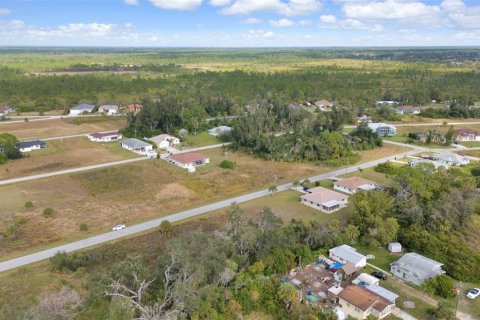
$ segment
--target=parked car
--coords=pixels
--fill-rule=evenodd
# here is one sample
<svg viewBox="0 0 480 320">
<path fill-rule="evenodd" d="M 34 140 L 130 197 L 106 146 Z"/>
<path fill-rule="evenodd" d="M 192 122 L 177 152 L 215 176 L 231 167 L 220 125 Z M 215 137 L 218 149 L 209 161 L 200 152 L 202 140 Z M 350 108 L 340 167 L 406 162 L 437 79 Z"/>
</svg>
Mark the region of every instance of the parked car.
<svg viewBox="0 0 480 320">
<path fill-rule="evenodd" d="M 480 294 L 480 289 L 478 288 L 474 288 L 470 290 L 469 291 L 466 296 L 471 299 L 476 299 Z"/>
<path fill-rule="evenodd" d="M 116 226 L 112 228 L 112 231 L 119 231 L 126 228 L 126 225 L 124 224 L 120 224 L 116 225 Z"/>
<path fill-rule="evenodd" d="M 387 276 L 385 273 L 379 271 L 375 271 L 371 273 L 371 275 L 379 279 L 383 280 L 387 280 L 388 277 Z"/>
</svg>

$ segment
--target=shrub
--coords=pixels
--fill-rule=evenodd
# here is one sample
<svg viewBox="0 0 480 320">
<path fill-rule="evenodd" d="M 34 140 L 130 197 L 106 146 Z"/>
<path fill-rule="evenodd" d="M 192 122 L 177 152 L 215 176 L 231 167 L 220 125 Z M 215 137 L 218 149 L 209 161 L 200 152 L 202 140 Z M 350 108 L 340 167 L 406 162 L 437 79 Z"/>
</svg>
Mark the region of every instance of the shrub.
<svg viewBox="0 0 480 320">
<path fill-rule="evenodd" d="M 33 203 L 32 201 L 28 201 L 24 204 L 24 208 L 28 210 L 33 209 L 34 207 Z"/>
<path fill-rule="evenodd" d="M 374 168 L 375 171 L 381 173 L 390 173 L 393 171 L 394 167 L 390 162 L 384 162 L 379 164 L 375 167 Z"/>
<path fill-rule="evenodd" d="M 50 258 L 50 262 L 52 271 L 66 272 L 67 271 L 76 271 L 80 268 L 84 268 L 91 264 L 99 262 L 102 258 L 102 255 L 94 252 L 82 253 L 74 253 L 70 255 L 65 252 L 58 251 L 54 256 Z"/>
<path fill-rule="evenodd" d="M 159 227 L 159 232 L 163 235 L 167 236 L 168 237 L 172 235 L 173 229 L 171 223 L 167 220 L 163 220 L 165 221 L 162 221 Z"/>
<path fill-rule="evenodd" d="M 224 160 L 220 163 L 220 167 L 224 169 L 234 169 L 234 168 L 236 165 L 236 163 L 232 161 L 228 160 Z"/>
<path fill-rule="evenodd" d="M 47 208 L 43 210 L 43 216 L 46 218 L 52 218 L 54 213 L 54 209 L 52 208 Z"/>
<path fill-rule="evenodd" d="M 455 296 L 453 279 L 446 275 L 441 275 L 434 278 L 427 280 L 423 285 L 426 291 L 437 295 L 444 298 L 452 298 Z"/>
<path fill-rule="evenodd" d="M 81 223 L 79 227 L 80 231 L 88 231 L 88 225 L 85 223 Z"/>
<path fill-rule="evenodd" d="M 471 174 L 474 176 L 480 176 L 480 167 L 476 167 L 471 169 Z"/>
</svg>

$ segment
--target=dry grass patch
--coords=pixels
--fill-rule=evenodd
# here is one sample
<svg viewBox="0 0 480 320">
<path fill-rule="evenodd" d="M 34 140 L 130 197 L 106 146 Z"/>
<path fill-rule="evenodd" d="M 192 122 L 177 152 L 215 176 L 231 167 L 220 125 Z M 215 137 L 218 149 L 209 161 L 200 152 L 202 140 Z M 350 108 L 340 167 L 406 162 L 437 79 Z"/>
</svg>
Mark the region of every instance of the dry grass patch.
<svg viewBox="0 0 480 320">
<path fill-rule="evenodd" d="M 123 118 L 106 118 L 105 121 L 90 123 L 85 123 L 78 125 L 73 124 L 67 119 L 58 119 L 41 121 L 37 121 L 13 123 L 0 124 L 0 132 L 7 132 L 17 136 L 18 140 L 37 139 L 87 133 L 100 131 L 117 130 L 126 126 L 126 120 Z"/>
</svg>

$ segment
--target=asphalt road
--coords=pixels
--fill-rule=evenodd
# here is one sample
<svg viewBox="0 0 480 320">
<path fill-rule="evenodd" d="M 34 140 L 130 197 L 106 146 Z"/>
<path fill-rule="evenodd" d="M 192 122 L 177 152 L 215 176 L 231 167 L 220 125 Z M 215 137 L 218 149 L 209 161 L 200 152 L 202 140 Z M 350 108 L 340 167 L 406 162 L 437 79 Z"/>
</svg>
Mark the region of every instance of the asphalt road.
<svg viewBox="0 0 480 320">
<path fill-rule="evenodd" d="M 269 195 L 271 193 L 266 189 L 258 191 L 199 207 L 187 210 L 160 218 L 128 227 L 123 230 L 115 232 L 109 232 L 74 242 L 6 261 L 0 263 L 0 272 L 5 271 L 23 266 L 46 259 L 51 257 L 60 251 L 70 252 L 79 250 L 98 245 L 149 230 L 158 227 L 162 221 L 167 220 L 174 222 L 200 215 L 215 210 L 226 208 L 233 202 L 240 203 L 249 201 Z M 308 178 L 313 182 L 357 171 L 360 167 L 362 169 L 375 166 L 380 163 L 400 157 L 411 155 L 418 153 L 420 148 L 414 148 L 405 152 L 364 163 L 343 168 L 327 173 Z M 283 191 L 291 188 L 293 184 L 287 183 L 277 187 L 278 191 Z M 134 160 L 139 161 L 139 159 L 131 159 Z"/>
</svg>

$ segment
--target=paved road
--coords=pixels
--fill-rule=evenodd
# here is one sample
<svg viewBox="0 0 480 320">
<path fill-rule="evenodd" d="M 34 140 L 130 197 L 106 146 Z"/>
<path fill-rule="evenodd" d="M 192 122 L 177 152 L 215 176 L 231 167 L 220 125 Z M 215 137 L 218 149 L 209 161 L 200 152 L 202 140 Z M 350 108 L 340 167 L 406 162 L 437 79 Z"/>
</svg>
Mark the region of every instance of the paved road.
<svg viewBox="0 0 480 320">
<path fill-rule="evenodd" d="M 69 135 L 52 137 L 46 138 L 36 138 L 22 139 L 22 141 L 40 140 L 44 141 L 59 140 L 74 138 L 81 137 L 86 137 L 90 132 L 89 133 L 85 133 Z M 99 133 L 115 132 L 119 130 L 116 130 L 112 129 L 112 130 L 103 131 L 99 131 Z"/>
<path fill-rule="evenodd" d="M 215 210 L 226 208 L 233 202 L 240 203 L 249 201 L 269 195 L 271 193 L 266 189 L 221 201 L 192 209 L 187 210 L 161 218 L 156 219 L 128 227 L 122 231 L 114 232 L 109 232 L 75 242 L 45 250 L 32 254 L 2 262 L 0 264 L 0 272 L 12 269 L 50 258 L 59 251 L 71 252 L 83 249 L 128 236 L 129 236 L 155 228 L 157 228 L 162 221 L 167 220 L 174 222 L 200 215 Z M 392 160 L 398 157 L 402 157 L 418 153 L 418 149 L 414 148 L 402 153 L 360 164 L 335 170 L 331 172 L 315 176 L 308 178 L 313 182 L 357 171 L 360 167 L 363 169 L 375 166 L 380 163 Z M 284 191 L 292 187 L 291 182 L 277 187 L 278 191 Z"/>
<path fill-rule="evenodd" d="M 151 157 L 145 156 L 141 157 L 130 159 L 116 161 L 81 167 L 40 174 L 23 177 L 15 178 L 4 180 L 0 180 L 0 186 L 10 184 L 40 179 L 58 176 L 68 174 L 82 172 L 97 169 L 114 166 L 126 164 L 151 159 Z M 186 153 L 204 150 L 222 147 L 227 144 L 217 144 L 208 146 L 189 149 L 183 150 L 176 153 Z"/>
</svg>

